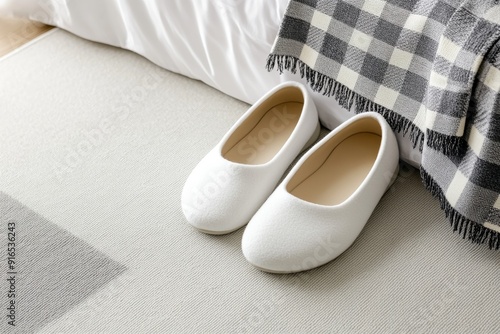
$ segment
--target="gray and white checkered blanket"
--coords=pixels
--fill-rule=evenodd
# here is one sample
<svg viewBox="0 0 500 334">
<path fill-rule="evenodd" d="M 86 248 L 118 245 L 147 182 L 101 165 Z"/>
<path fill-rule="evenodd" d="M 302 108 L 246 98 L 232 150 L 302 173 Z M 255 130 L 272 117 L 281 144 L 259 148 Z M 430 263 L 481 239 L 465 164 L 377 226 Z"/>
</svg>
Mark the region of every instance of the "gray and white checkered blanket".
<svg viewBox="0 0 500 334">
<path fill-rule="evenodd" d="M 439 200 L 454 229 L 475 243 L 488 242 L 490 248 L 500 249 L 500 5 L 498 0 L 292 0 L 289 4 L 279 33 L 267 63 L 268 70 L 275 68 L 300 73 L 315 90 L 334 97 L 346 108 L 357 112 L 376 111 L 383 114 L 394 130 L 409 135 L 414 145 L 422 151 L 421 175 L 425 185 Z"/>
</svg>

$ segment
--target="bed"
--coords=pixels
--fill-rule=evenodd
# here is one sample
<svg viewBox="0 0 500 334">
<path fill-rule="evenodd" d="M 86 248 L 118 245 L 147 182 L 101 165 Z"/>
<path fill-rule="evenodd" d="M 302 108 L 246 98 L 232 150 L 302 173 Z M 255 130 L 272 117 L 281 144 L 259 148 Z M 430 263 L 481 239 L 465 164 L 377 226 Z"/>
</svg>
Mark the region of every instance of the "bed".
<svg viewBox="0 0 500 334">
<path fill-rule="evenodd" d="M 251 104 L 266 92 L 279 83 L 287 80 L 306 81 L 297 75 L 286 73 L 280 75 L 276 72 L 268 72 L 265 67 L 267 57 L 277 34 L 289 0 L 254 0 L 188 1 L 184 0 L 154 1 L 115 0 L 103 2 L 98 0 L 76 1 L 42 0 L 0 0 L 0 14 L 28 18 L 62 28 L 87 39 L 127 49 L 142 55 L 156 64 L 171 71 L 199 80 L 233 97 Z M 318 109 L 322 124 L 331 130 L 354 114 L 342 108 L 334 99 L 311 91 Z M 417 167 L 422 157 L 405 136 L 398 135 L 402 159 Z"/>
</svg>

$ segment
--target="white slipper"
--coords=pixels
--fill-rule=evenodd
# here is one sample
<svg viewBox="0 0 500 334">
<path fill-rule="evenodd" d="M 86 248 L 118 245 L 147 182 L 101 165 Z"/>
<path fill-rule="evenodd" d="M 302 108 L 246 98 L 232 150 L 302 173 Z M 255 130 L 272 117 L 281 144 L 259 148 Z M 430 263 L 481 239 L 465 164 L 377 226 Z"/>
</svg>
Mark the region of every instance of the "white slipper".
<svg viewBox="0 0 500 334">
<path fill-rule="evenodd" d="M 372 112 L 357 115 L 341 125 L 324 138 L 306 153 L 250 221 L 244 233 L 242 243 L 243 254 L 250 263 L 262 270 L 277 273 L 287 273 L 303 271 L 322 265 L 334 259 L 347 249 L 355 240 L 365 225 L 382 196 L 397 176 L 399 155 L 396 139 L 391 129 L 382 116 Z"/>
<path fill-rule="evenodd" d="M 189 223 L 203 232 L 213 234 L 223 234 L 231 232 L 245 225 L 273 191 L 285 171 L 301 151 L 309 147 L 318 138 L 320 127 L 316 108 L 306 89 L 301 83 L 287 82 L 277 86 L 258 101 L 243 115 L 216 146 L 198 164 L 186 181 L 182 194 L 182 209 Z"/>
</svg>

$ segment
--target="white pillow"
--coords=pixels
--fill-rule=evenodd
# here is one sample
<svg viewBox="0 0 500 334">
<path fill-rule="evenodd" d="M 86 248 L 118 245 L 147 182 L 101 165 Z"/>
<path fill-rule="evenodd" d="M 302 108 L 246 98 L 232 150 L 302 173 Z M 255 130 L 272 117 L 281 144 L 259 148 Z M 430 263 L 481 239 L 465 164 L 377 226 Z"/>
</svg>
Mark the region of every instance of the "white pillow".
<svg viewBox="0 0 500 334">
<path fill-rule="evenodd" d="M 297 76 L 287 72 L 280 76 L 276 71 L 269 73 L 265 68 L 266 60 L 278 31 L 288 0 L 86 0 L 0 0 L 0 15 L 24 17 L 60 27 L 84 38 L 128 49 L 140 54 L 162 67 L 167 69 L 201 81 L 231 96 L 251 104 L 277 84 L 286 80 L 305 81 Z M 345 120 L 354 115 L 339 106 L 333 98 L 313 93 L 313 98 L 316 104 L 323 125 L 332 129 Z M 398 135 L 401 157 L 417 167 L 421 158 L 417 150 L 413 150 L 409 139 Z"/>
</svg>

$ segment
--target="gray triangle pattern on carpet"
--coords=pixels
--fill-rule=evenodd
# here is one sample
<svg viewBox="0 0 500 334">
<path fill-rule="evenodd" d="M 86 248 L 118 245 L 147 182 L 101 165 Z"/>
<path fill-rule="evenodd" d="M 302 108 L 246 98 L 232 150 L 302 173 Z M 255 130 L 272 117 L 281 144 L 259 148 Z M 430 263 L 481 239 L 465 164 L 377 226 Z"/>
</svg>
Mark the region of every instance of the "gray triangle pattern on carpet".
<svg viewBox="0 0 500 334">
<path fill-rule="evenodd" d="M 0 236 L 1 240 L 0 261 L 2 280 L 0 295 L 3 300 L 1 304 L 10 306 L 13 300 L 15 312 L 6 313 L 16 315 L 5 322 L 3 315 L 0 327 L 2 333 L 33 333 L 60 316 L 112 281 L 126 270 L 125 266 L 113 260 L 87 243 L 49 221 L 4 193 L 0 192 Z M 7 246 L 10 246 L 10 255 L 14 255 L 14 260 L 9 267 Z M 6 312 L 2 306 L 2 315 Z"/>
</svg>

